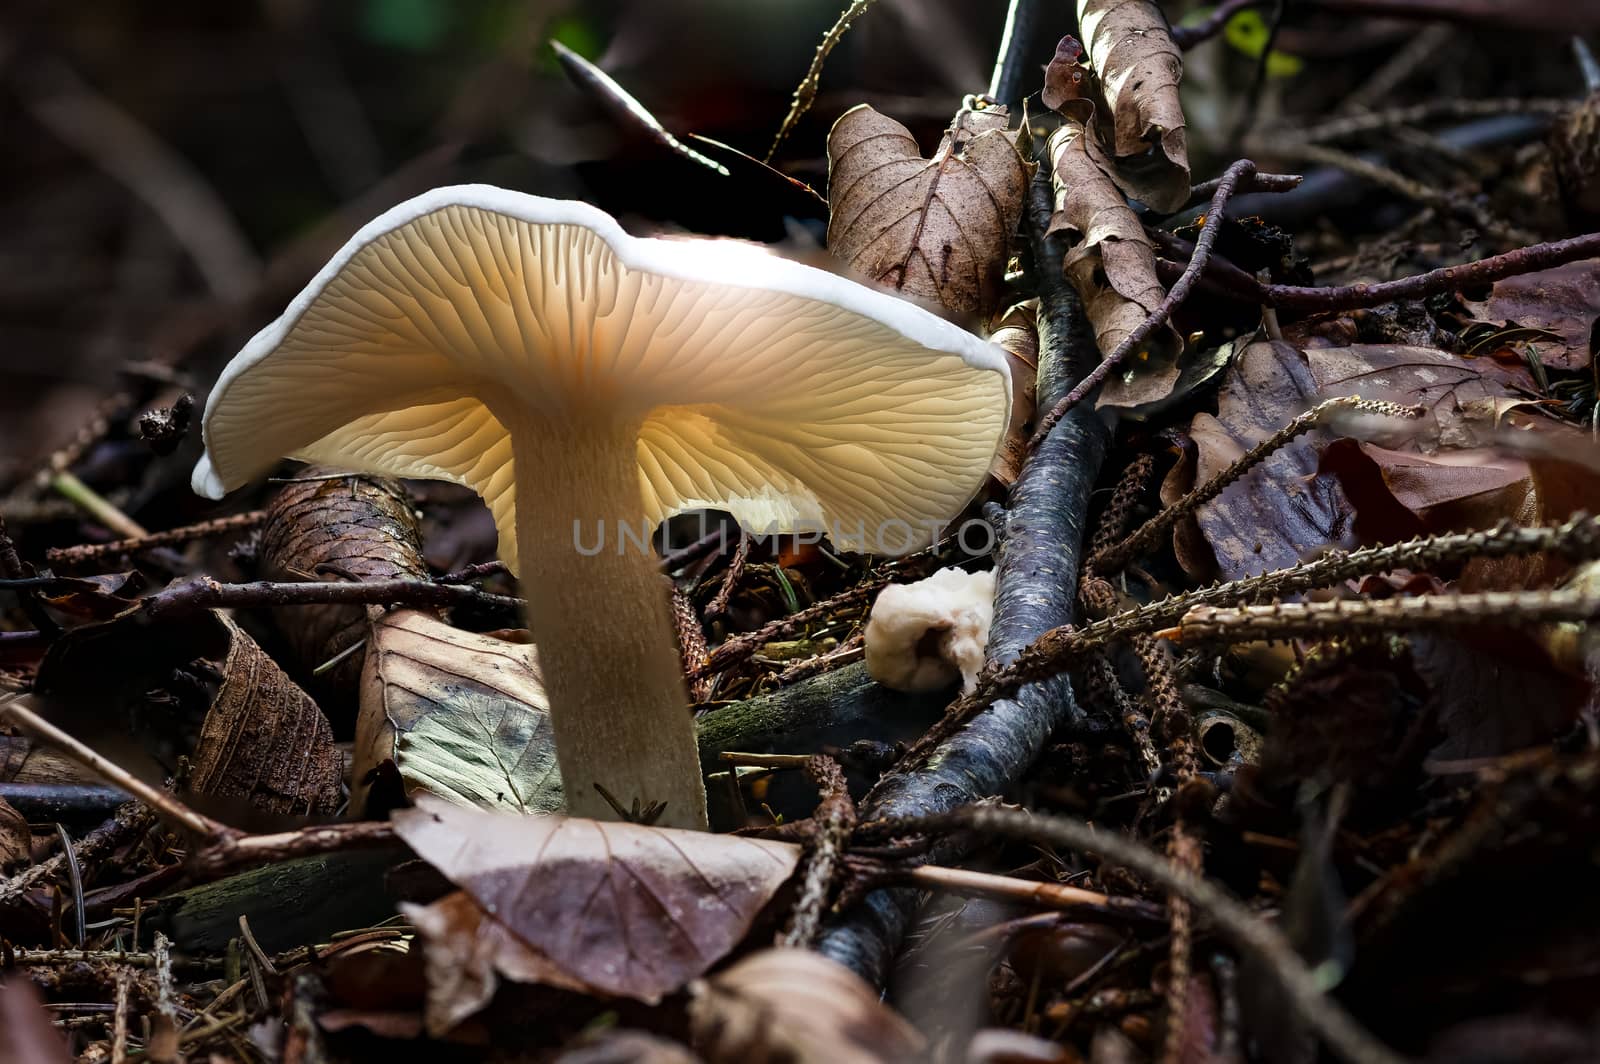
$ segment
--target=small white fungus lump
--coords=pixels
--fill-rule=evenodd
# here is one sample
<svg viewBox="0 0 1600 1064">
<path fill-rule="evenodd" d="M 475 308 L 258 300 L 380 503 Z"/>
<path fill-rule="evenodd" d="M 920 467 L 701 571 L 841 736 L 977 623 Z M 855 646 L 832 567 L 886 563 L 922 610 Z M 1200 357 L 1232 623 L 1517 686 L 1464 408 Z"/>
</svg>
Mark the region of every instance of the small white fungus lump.
<svg viewBox="0 0 1600 1064">
<path fill-rule="evenodd" d="M 993 616 L 994 575 L 992 571 L 970 573 L 956 568 L 946 568 L 918 582 L 885 587 L 874 603 L 865 632 L 865 656 L 868 673 L 878 682 L 893 689 L 912 692 L 940 690 L 960 678 L 963 693 L 970 693 L 976 685 Z"/>
</svg>

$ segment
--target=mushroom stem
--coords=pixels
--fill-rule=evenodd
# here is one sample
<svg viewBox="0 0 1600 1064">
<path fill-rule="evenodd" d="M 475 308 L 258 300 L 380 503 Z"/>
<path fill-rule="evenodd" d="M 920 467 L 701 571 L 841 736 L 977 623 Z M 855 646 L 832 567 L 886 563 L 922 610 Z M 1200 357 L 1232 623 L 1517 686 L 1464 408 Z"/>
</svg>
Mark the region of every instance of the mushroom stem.
<svg viewBox="0 0 1600 1064">
<path fill-rule="evenodd" d="M 589 416 L 554 419 L 529 413 L 508 425 L 515 463 L 518 562 L 529 621 L 545 683 L 568 814 L 607 820 L 617 816 L 593 786 L 598 782 L 625 805 L 666 802 L 660 825 L 704 830 L 707 826 L 706 801 L 695 734 L 665 588 L 643 522 L 637 443 L 639 422 L 620 424 L 606 411 L 588 411 Z"/>
</svg>

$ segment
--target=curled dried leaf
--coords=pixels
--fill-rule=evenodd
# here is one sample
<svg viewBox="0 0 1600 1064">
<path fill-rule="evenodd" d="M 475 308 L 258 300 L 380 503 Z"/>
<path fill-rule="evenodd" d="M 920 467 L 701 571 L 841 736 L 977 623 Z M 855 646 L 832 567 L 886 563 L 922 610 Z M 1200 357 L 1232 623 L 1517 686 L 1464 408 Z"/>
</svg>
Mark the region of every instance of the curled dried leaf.
<svg viewBox="0 0 1600 1064">
<path fill-rule="evenodd" d="M 230 640 L 222 669 L 223 681 L 204 720 L 193 754 L 190 786 L 194 793 L 246 799 L 254 807 L 281 814 L 333 814 L 342 805 L 343 760 L 334 742 L 330 724 L 316 703 L 278 667 L 253 639 L 219 611 L 213 615 Z"/>
<path fill-rule="evenodd" d="M 989 339 L 1006 352 L 1010 367 L 1012 386 L 1011 416 L 1005 437 L 991 473 L 1002 485 L 1009 487 L 1014 483 L 1025 459 L 1036 405 L 1035 386 L 1039 343 L 1037 325 L 1038 300 L 1031 300 L 1011 306 L 1001 317 Z"/>
<path fill-rule="evenodd" d="M 352 777 L 352 803 L 359 810 L 367 805 L 375 768 L 388 759 L 395 764 L 407 796 L 424 791 L 457 803 L 514 812 L 558 812 L 564 805 L 545 693 L 529 647 L 454 628 L 422 611 L 402 610 L 376 617 L 371 624 L 361 691 Z"/>
<path fill-rule="evenodd" d="M 457 891 L 427 906 L 402 903 L 401 910 L 425 941 L 426 997 L 424 1011 L 426 1028 L 431 1036 L 440 1037 L 486 1006 L 492 999 L 502 977 L 520 983 L 536 984 L 587 993 L 590 988 L 564 974 L 561 969 L 509 931 L 506 925 L 488 916 L 465 892 Z"/>
<path fill-rule="evenodd" d="M 903 125 L 864 104 L 842 114 L 828 137 L 830 216 L 827 243 L 834 255 L 870 279 L 913 296 L 934 300 L 952 311 L 987 313 L 994 310 L 1011 237 L 1018 222 L 1031 167 L 1017 149 L 1018 131 L 1009 131 L 1006 108 L 962 109 L 931 159 L 923 159 L 913 136 Z"/>
<path fill-rule="evenodd" d="M 1114 174 L 1126 193 L 1160 212 L 1180 209 L 1189 197 L 1190 177 L 1186 143 L 1186 122 L 1178 91 L 1183 69 L 1181 54 L 1171 39 L 1164 14 L 1153 0 L 1078 0 L 1079 25 L 1111 115 L 1117 164 Z"/>
<path fill-rule="evenodd" d="M 416 808 L 394 814 L 395 831 L 412 849 L 467 893 L 480 910 L 568 978 L 603 993 L 654 1003 L 703 973 L 743 939 L 765 905 L 793 874 L 799 849 L 791 845 L 730 836 L 557 816 L 513 816 L 460 807 L 422 794 Z"/>
<path fill-rule="evenodd" d="M 1060 39 L 1053 57 L 1045 71 L 1045 86 L 1041 93 L 1041 99 L 1048 108 L 1059 110 L 1069 101 L 1087 98 L 1090 89 L 1089 73 L 1083 64 L 1084 52 L 1082 45 L 1076 38 L 1069 35 Z"/>
<path fill-rule="evenodd" d="M 1160 305 L 1166 294 L 1157 278 L 1153 246 L 1110 175 L 1111 165 L 1097 144 L 1088 120 L 1093 107 L 1085 101 L 1069 101 L 1061 125 L 1051 137 L 1047 147 L 1053 170 L 1056 211 L 1050 231 L 1067 229 L 1076 237 L 1062 267 L 1082 299 L 1102 354 L 1111 352 Z M 1177 359 L 1182 342 L 1169 324 L 1154 334 L 1143 351 L 1135 352 L 1121 373 L 1106 380 L 1098 405 L 1124 407 L 1158 401 L 1170 394 L 1179 377 Z"/>
<path fill-rule="evenodd" d="M 755 1060 L 784 1060 L 802 1064 L 876 1064 L 907 1059 L 921 1050 L 923 1039 L 909 1023 L 880 1001 L 877 991 L 844 967 L 817 954 L 799 949 L 769 949 L 746 958 L 713 977 L 693 984 L 690 1020 L 696 1048 L 712 1064 L 727 1064 Z"/>
</svg>

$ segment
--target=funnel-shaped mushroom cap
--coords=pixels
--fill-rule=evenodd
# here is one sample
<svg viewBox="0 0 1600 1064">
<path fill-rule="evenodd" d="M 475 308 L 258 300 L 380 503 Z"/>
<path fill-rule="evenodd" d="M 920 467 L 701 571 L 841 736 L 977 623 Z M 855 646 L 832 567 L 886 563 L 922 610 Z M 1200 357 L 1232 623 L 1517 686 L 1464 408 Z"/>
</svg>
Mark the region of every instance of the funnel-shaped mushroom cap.
<svg viewBox="0 0 1600 1064">
<path fill-rule="evenodd" d="M 927 544 L 934 525 L 952 518 L 979 487 L 1005 431 L 1009 402 L 1008 370 L 1000 350 L 910 303 L 737 241 L 632 238 L 610 217 L 586 204 L 533 197 L 488 186 L 439 188 L 388 211 L 356 234 L 276 321 L 257 334 L 224 371 L 206 406 L 205 455 L 194 472 L 194 490 L 215 498 L 261 474 L 284 454 L 354 470 L 457 481 L 482 494 L 496 517 L 503 557 L 515 564 L 513 449 L 504 424 L 512 418 L 547 418 L 556 424 L 606 418 L 636 422 L 642 511 L 622 518 L 656 521 L 682 509 L 725 508 L 756 532 L 825 530 L 841 547 L 897 554 Z"/>
</svg>

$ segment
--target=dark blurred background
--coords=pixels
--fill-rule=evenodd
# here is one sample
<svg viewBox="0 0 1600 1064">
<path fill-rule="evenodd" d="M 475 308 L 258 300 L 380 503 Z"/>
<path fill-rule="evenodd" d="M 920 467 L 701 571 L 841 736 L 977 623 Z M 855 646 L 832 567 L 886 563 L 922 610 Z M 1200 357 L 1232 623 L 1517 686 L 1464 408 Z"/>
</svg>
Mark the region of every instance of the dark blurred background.
<svg viewBox="0 0 1600 1064">
<path fill-rule="evenodd" d="M 483 180 L 541 195 L 590 199 L 636 228 L 672 228 L 765 240 L 822 235 L 822 208 L 750 160 L 719 154 L 733 174 L 724 178 L 621 126 L 563 74 L 546 42 L 553 37 L 605 69 L 677 134 L 697 133 L 763 157 L 825 30 L 846 5 L 842 0 L 389 0 L 122 3 L 9 0 L 0 17 L 0 498 L 18 499 L 17 486 L 106 412 L 119 424 L 75 468 L 86 482 L 136 487 L 127 503 L 158 528 L 206 513 L 184 487 L 195 446 L 135 471 L 114 469 L 131 414 L 191 389 L 198 397 L 242 341 L 272 317 L 352 231 L 388 206 L 436 185 Z M 930 151 L 964 94 L 985 90 L 1005 17 L 1006 0 L 877 0 L 842 40 L 823 72 L 819 97 L 773 161 L 780 170 L 825 191 L 825 131 L 844 109 L 865 101 L 907 124 Z M 1271 67 L 1259 121 L 1335 107 L 1423 31 L 1419 25 L 1321 14 L 1297 4 L 1276 43 L 1290 58 Z M 1574 93 L 1576 86 L 1562 38 L 1496 33 L 1492 28 L 1463 31 L 1407 74 L 1411 95 L 1479 96 L 1500 90 Z M 1248 40 L 1215 40 L 1187 55 L 1184 89 L 1196 179 L 1214 174 L 1230 106 L 1247 94 L 1257 67 Z M 1071 2 L 1041 4 L 1034 70 L 1073 27 Z M 1195 4 L 1165 4 L 1175 20 Z"/>
<path fill-rule="evenodd" d="M 548 196 L 586 198 L 628 221 L 764 239 L 783 236 L 784 218 L 764 180 L 721 178 L 623 130 L 563 75 L 545 41 L 554 37 L 605 68 L 676 132 L 697 132 L 762 157 L 825 30 L 842 10 L 838 0 L 341 0 L 263 0 L 253 3 L 9 3 L 0 21 L 0 477 L 7 482 L 64 443 L 129 373 L 160 376 L 175 369 L 200 386 L 241 339 L 269 320 L 323 259 L 361 223 L 396 202 L 438 184 L 481 180 Z M 1004 16 L 1004 0 L 882 0 L 834 52 L 816 106 L 784 147 L 783 168 L 822 187 L 825 128 L 842 110 L 865 99 L 919 127 L 932 144 L 962 95 L 985 87 Z"/>
</svg>

